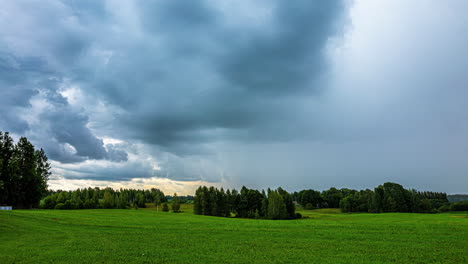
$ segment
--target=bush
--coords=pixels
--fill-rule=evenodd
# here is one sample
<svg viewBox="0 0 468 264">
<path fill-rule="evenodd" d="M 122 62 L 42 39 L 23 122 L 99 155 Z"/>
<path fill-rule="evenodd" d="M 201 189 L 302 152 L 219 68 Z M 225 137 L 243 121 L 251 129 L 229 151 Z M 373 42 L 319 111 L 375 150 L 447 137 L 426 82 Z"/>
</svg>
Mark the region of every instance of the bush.
<svg viewBox="0 0 468 264">
<path fill-rule="evenodd" d="M 58 203 L 55 207 L 55 209 L 59 209 L 60 210 L 65 209 L 65 205 L 62 203 Z"/>
<path fill-rule="evenodd" d="M 163 212 L 169 212 L 169 207 L 167 203 L 164 203 L 162 209 Z"/>
<path fill-rule="evenodd" d="M 307 203 L 304 208 L 304 209 L 309 210 L 315 209 L 315 208 L 311 203 Z"/>
<path fill-rule="evenodd" d="M 296 219 L 301 219 L 302 218 L 302 214 L 298 213 L 296 213 L 295 216 Z"/>
<path fill-rule="evenodd" d="M 48 196 L 47 197 L 41 200 L 40 203 L 40 208 L 47 209 L 54 209 L 55 207 L 55 201 L 52 197 Z"/>
<path fill-rule="evenodd" d="M 440 207 L 439 210 L 439 211 L 443 212 L 447 212 L 451 210 L 451 206 L 449 205 L 444 205 Z"/>
</svg>

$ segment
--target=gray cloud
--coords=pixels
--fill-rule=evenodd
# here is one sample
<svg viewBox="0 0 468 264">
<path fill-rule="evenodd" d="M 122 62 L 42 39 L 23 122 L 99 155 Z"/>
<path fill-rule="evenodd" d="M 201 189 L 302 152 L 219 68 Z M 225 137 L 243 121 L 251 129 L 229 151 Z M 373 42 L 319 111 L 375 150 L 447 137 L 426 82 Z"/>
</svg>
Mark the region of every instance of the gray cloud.
<svg viewBox="0 0 468 264">
<path fill-rule="evenodd" d="M 2 130 L 20 134 L 32 134 L 32 140 L 38 142 L 47 152 L 51 159 L 67 163 L 72 162 L 79 162 L 89 159 L 108 159 L 118 161 L 126 161 L 126 153 L 121 150 L 117 150 L 111 147 L 109 153 L 104 147 L 103 141 L 95 137 L 87 126 L 88 122 L 88 117 L 70 108 L 67 100 L 59 92 L 60 79 L 55 78 L 58 73 L 51 70 L 43 59 L 36 57 L 19 58 L 11 55 L 5 55 L 1 57 L 0 103 L 0 123 Z M 41 99 L 43 106 L 47 106 L 46 110 L 33 117 L 28 113 L 35 110 L 30 100 Z"/>
<path fill-rule="evenodd" d="M 85 163 L 86 166 L 76 164 L 69 166 L 58 165 L 54 167 L 54 171 L 56 174 L 64 176 L 68 179 L 88 179 L 104 181 L 127 181 L 136 178 L 149 178 L 154 176 L 151 164 L 144 161 L 131 161 L 124 164 L 122 163 Z"/>
<path fill-rule="evenodd" d="M 198 179 L 264 186 L 274 184 L 297 188 L 305 184 L 315 184 L 324 187 L 342 182 L 350 185 L 394 179 L 415 186 L 444 186 L 445 190 L 455 190 L 467 169 L 460 157 L 467 154 L 459 146 L 466 145 L 468 111 L 465 105 L 467 76 L 467 27 L 462 10 L 466 10 L 466 4 L 456 0 L 440 3 L 431 2 L 423 8 L 421 2 L 386 1 L 376 4 L 369 0 L 337 1 L 250 1 L 246 2 L 212 1 L 182 2 L 176 1 L 144 1 L 128 3 L 85 1 L 17 1 L 5 3 L 0 26 L 3 38 L 0 43 L 0 128 L 26 135 L 45 148 L 50 158 L 71 165 L 61 173 L 67 178 L 104 180 L 158 177 L 189 181 Z M 160 169 L 151 164 L 134 161 L 154 156 Z M 450 183 L 443 185 L 435 179 L 441 174 L 449 174 Z M 76 168 L 78 164 L 100 159 L 103 163 L 87 163 L 90 169 Z M 124 143 L 106 143 L 110 138 Z M 76 90 L 78 95 L 66 94 Z"/>
<path fill-rule="evenodd" d="M 88 89 L 105 97 L 108 102 L 122 107 L 128 112 L 119 119 L 120 126 L 132 127 L 126 136 L 164 147 L 168 151 L 186 154 L 181 147 L 190 144 L 206 143 L 214 140 L 230 138 L 243 140 L 255 137 L 259 140 L 286 140 L 292 136 L 283 125 L 275 126 L 276 119 L 293 119 L 296 114 L 297 106 L 292 106 L 285 97 L 295 97 L 318 92 L 317 76 L 326 66 L 324 51 L 328 39 L 339 30 L 336 20 L 340 20 L 345 8 L 341 1 L 332 1 L 311 4 L 307 1 L 300 1 L 287 6 L 279 2 L 273 5 L 270 22 L 255 30 L 251 29 L 250 22 L 240 26 L 230 26 L 218 10 L 201 2 L 189 4 L 153 2 L 139 7 L 143 15 L 141 19 L 142 41 L 122 44 L 124 47 L 110 45 L 113 55 L 97 76 L 97 85 L 103 89 L 94 90 L 94 85 Z M 122 36 L 110 34 L 109 39 L 117 39 Z M 84 82 L 82 87 L 87 87 L 89 83 Z M 289 16 L 293 10 L 297 15 Z M 274 127 L 274 131 L 263 129 Z"/>
</svg>

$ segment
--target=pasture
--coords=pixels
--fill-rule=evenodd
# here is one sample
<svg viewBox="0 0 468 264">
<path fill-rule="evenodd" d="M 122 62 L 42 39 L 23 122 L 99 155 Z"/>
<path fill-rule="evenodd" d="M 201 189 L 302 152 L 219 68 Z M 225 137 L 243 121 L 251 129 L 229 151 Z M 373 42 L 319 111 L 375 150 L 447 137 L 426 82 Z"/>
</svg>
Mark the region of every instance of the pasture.
<svg viewBox="0 0 468 264">
<path fill-rule="evenodd" d="M 308 218 L 297 220 L 263 220 L 224 218 L 194 215 L 189 205 L 184 205 L 182 213 L 156 212 L 155 208 L 121 210 L 117 209 L 99 210 L 28 210 L 0 211 L 0 263 L 468 263 L 468 219 L 465 213 L 419 214 L 392 213 L 382 214 L 343 214 L 335 209 L 299 211 Z"/>
</svg>

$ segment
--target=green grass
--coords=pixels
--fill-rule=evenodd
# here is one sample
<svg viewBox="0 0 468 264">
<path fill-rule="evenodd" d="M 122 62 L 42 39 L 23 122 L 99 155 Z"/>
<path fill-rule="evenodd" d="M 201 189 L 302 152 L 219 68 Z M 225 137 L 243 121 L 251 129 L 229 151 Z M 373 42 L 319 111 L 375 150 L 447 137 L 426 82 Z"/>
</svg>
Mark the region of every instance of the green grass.
<svg viewBox="0 0 468 264">
<path fill-rule="evenodd" d="M 153 208 L 134 210 L 30 210 L 0 211 L 0 263 L 468 263 L 468 220 L 466 213 L 428 214 L 341 214 L 335 210 L 313 210 L 300 212 L 310 218 L 298 220 L 287 220 L 281 221 L 222 218 L 193 215 L 190 207 L 184 206 L 180 214 L 157 212 Z"/>
</svg>

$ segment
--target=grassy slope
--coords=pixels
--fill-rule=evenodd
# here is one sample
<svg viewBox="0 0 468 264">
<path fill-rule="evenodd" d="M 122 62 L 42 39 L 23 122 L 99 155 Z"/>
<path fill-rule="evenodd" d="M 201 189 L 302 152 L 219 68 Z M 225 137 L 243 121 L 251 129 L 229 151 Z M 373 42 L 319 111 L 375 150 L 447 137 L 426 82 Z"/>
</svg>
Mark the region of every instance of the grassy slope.
<svg viewBox="0 0 468 264">
<path fill-rule="evenodd" d="M 468 263 L 468 218 L 460 217 L 467 214 L 337 214 L 333 211 L 311 211 L 303 212 L 309 219 L 282 221 L 276 221 L 220 218 L 194 215 L 190 212 L 180 214 L 157 212 L 153 209 L 137 210 L 75 210 L 71 211 L 43 210 L 0 211 L 0 263 L 212 263 Z"/>
</svg>

